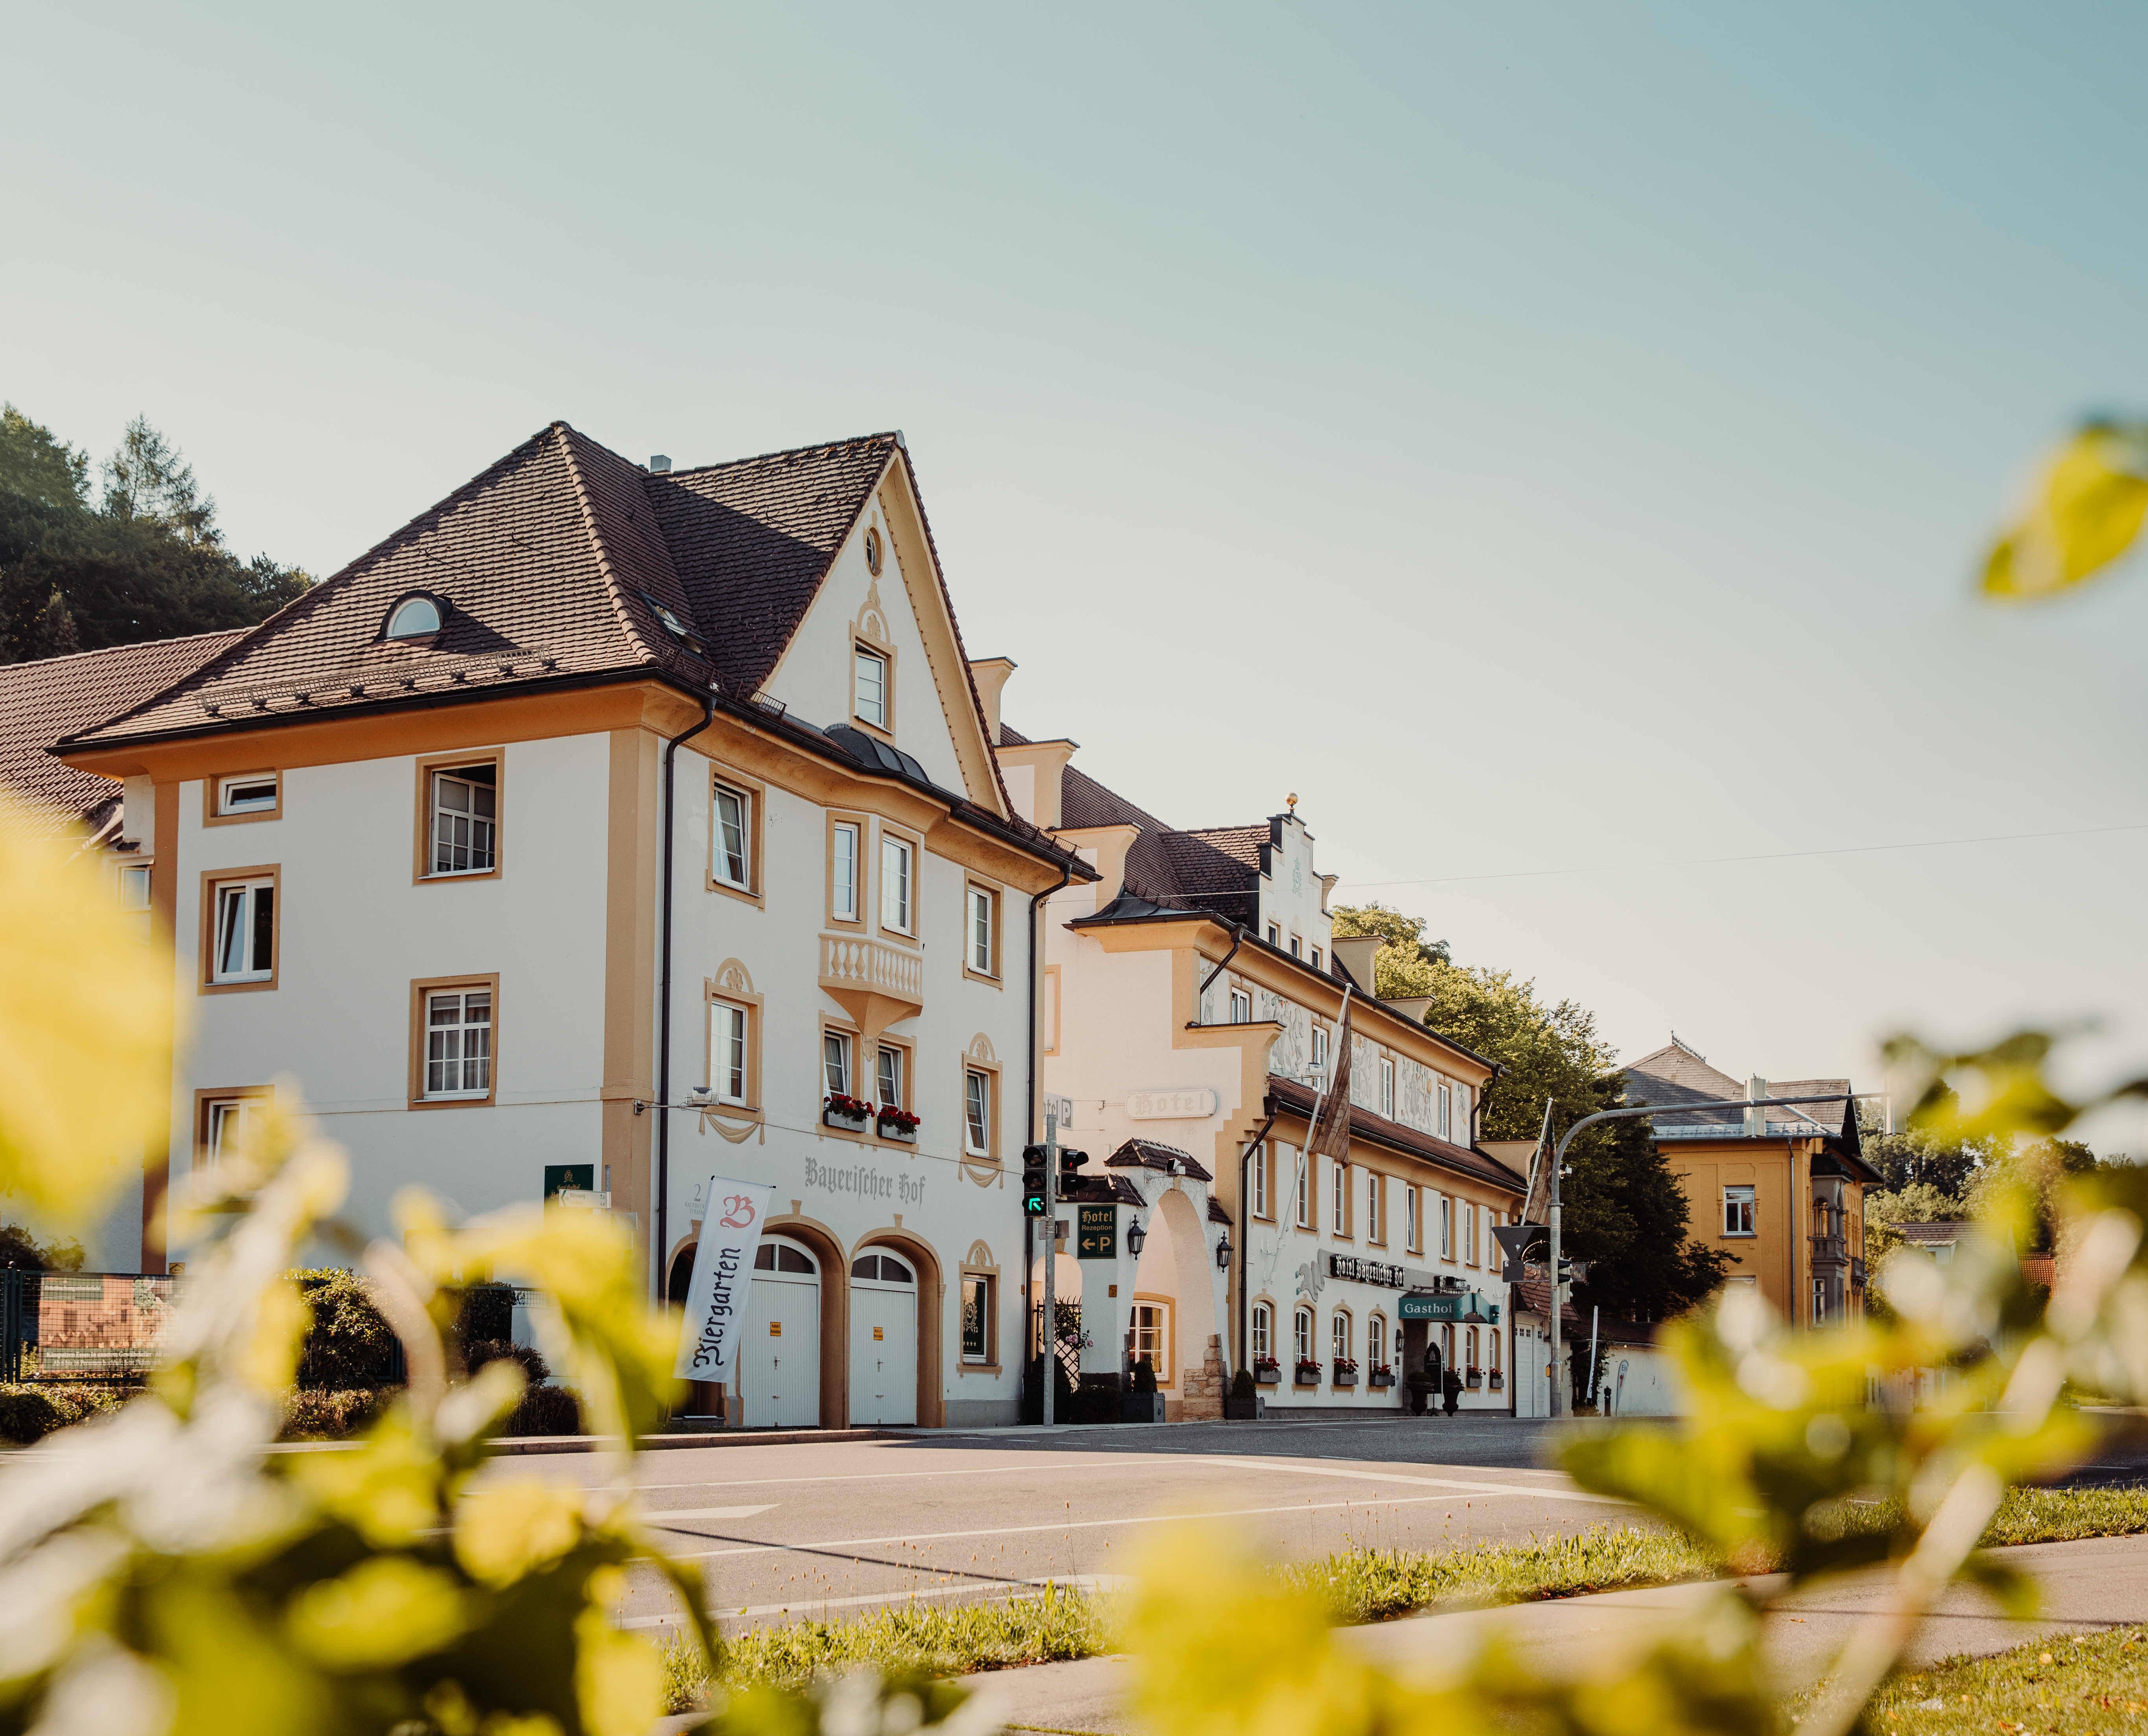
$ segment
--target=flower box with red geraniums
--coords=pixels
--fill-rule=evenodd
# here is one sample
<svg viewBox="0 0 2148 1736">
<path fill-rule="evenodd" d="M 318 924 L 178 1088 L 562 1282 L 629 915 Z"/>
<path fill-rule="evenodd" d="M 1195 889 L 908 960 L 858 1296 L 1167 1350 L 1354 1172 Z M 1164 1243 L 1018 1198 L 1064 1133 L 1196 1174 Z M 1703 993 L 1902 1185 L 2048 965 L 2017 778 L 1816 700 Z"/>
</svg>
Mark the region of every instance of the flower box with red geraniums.
<svg viewBox="0 0 2148 1736">
<path fill-rule="evenodd" d="M 1273 1357 L 1255 1357 L 1252 1367 L 1255 1382 L 1261 1384 L 1278 1384 L 1280 1381 L 1280 1365 Z"/>
<path fill-rule="evenodd" d="M 853 1098 L 839 1093 L 831 1093 L 824 1101 L 823 1125 L 853 1131 L 862 1131 L 875 1112 L 871 1101 Z"/>
<path fill-rule="evenodd" d="M 1360 1364 L 1354 1358 L 1337 1357 L 1332 1362 L 1332 1383 L 1337 1387 L 1356 1386 Z"/>
<path fill-rule="evenodd" d="M 1502 1371 L 1496 1369 L 1490 1372 L 1488 1377 L 1488 1386 L 1490 1390 L 1498 1391 L 1503 1389 L 1503 1374 Z"/>
<path fill-rule="evenodd" d="M 914 1143 L 921 1117 L 893 1106 L 882 1106 L 877 1114 L 877 1132 L 881 1138 Z"/>
<path fill-rule="evenodd" d="M 1295 1382 L 1300 1385 L 1317 1385 L 1322 1372 L 1322 1364 L 1305 1359 L 1295 1364 Z"/>
<path fill-rule="evenodd" d="M 1391 1365 L 1386 1363 L 1376 1364 L 1370 1371 L 1368 1377 L 1368 1385 L 1373 1387 L 1391 1387 L 1394 1385 L 1395 1377 Z"/>
<path fill-rule="evenodd" d="M 1472 1367 L 1465 1369 L 1464 1378 L 1466 1387 L 1472 1389 L 1477 1389 L 1482 1387 L 1483 1378 L 1482 1368 Z"/>
</svg>

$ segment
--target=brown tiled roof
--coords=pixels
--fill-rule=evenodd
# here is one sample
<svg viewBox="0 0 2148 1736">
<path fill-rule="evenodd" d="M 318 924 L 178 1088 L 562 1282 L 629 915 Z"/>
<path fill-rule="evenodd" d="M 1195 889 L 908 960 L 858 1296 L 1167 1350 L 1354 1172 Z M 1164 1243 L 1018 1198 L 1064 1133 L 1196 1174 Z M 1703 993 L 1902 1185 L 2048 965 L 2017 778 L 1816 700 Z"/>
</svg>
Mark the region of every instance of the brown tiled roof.
<svg viewBox="0 0 2148 1736">
<path fill-rule="evenodd" d="M 1745 1096 L 1747 1085 L 1711 1066 L 1693 1051 L 1675 1041 L 1632 1063 L 1624 1069 L 1628 1103 L 1660 1106 L 1666 1112 L 1650 1120 L 1674 1126 L 1721 1126 L 1726 1137 L 1740 1136 L 1744 1111 L 1736 1109 L 1701 1110 L 1684 1108 L 1684 1105 Z M 1844 1101 L 1769 1108 L 1765 1112 L 1771 1137 L 1780 1139 L 1784 1126 L 1799 1127 L 1813 1136 L 1845 1140 L 1852 1153 L 1861 1152 L 1853 1105 Z M 1814 1078 L 1799 1080 L 1768 1080 L 1767 1095 L 1774 1097 L 1850 1092 L 1852 1086 L 1848 1078 Z"/>
<path fill-rule="evenodd" d="M 1060 1196 L 1061 1202 L 1073 1203 L 1115 1203 L 1139 1207 L 1144 1203 L 1140 1194 L 1125 1177 L 1117 1176 L 1093 1176 L 1082 1178 L 1077 1190 Z"/>
<path fill-rule="evenodd" d="M 1207 1216 L 1209 1222 L 1228 1227 L 1234 1222 L 1229 1212 L 1212 1195 L 1207 1202 Z"/>
<path fill-rule="evenodd" d="M 1272 840 L 1272 827 L 1265 825 L 1187 830 L 1177 829 L 1069 764 L 1061 772 L 1061 825 L 1066 830 L 1130 824 L 1142 830 L 1125 858 L 1126 889 L 1156 906 L 1201 911 L 1236 923 L 1250 923 L 1257 913 L 1260 848 Z M 1031 739 L 1003 723 L 1000 738 L 1002 745 L 1026 745 Z"/>
<path fill-rule="evenodd" d="M 103 810 L 119 798 L 122 787 L 110 779 L 70 766 L 46 751 L 53 743 L 143 700 L 188 675 L 240 636 L 235 629 L 0 666 L 0 777 L 35 809 L 16 820 L 16 828 L 55 829 L 73 820 L 101 824 Z"/>
<path fill-rule="evenodd" d="M 1353 1136 L 1412 1153 L 1440 1167 L 1518 1195 L 1524 1192 L 1523 1180 L 1518 1174 L 1483 1151 L 1436 1138 L 1353 1104 L 1350 1111 Z M 1316 1097 L 1312 1089 L 1281 1075 L 1268 1075 L 1267 1092 L 1275 1107 L 1308 1119 Z"/>
<path fill-rule="evenodd" d="M 729 697 L 748 700 L 773 668 L 896 447 L 886 434 L 672 474 L 654 476 L 563 424 L 554 424 L 228 648 L 207 667 L 83 738 L 100 744 L 522 685 L 655 670 L 700 690 L 716 678 Z M 384 644 L 379 636 L 390 606 L 413 590 L 437 595 L 450 606 L 435 643 Z"/>
<path fill-rule="evenodd" d="M 1105 1161 L 1112 1167 L 1142 1167 L 1167 1173 L 1174 1162 L 1187 1177 L 1206 1182 L 1213 1181 L 1212 1173 L 1187 1151 L 1149 1140 L 1128 1139 Z"/>
</svg>

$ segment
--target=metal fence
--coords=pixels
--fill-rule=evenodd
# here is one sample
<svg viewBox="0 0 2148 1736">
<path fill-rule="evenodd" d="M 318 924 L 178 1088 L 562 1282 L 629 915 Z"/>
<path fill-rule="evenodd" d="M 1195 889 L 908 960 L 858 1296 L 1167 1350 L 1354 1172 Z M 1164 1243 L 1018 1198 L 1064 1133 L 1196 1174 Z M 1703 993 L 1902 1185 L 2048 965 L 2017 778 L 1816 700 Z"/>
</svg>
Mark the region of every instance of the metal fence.
<svg viewBox="0 0 2148 1736">
<path fill-rule="evenodd" d="M 169 1275 L 33 1272 L 9 1269 L 0 1272 L 0 1378 L 8 1382 L 139 1382 L 156 1366 L 163 1331 L 186 1281 Z"/>
</svg>

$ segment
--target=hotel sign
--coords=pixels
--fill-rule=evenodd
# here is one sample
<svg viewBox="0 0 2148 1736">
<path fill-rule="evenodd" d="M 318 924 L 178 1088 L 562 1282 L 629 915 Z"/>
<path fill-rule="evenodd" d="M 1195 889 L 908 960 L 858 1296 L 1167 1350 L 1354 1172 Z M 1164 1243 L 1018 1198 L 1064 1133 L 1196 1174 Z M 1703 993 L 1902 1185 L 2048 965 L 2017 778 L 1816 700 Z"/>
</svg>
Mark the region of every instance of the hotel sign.
<svg viewBox="0 0 2148 1736">
<path fill-rule="evenodd" d="M 1332 1253 L 1327 1256 L 1329 1276 L 1336 1278 L 1368 1283 L 1396 1289 L 1403 1288 L 1406 1282 L 1402 1266 L 1376 1262 L 1352 1256 Z"/>
<path fill-rule="evenodd" d="M 1117 1206 L 1113 1203 L 1078 1205 L 1079 1227 L 1077 1257 L 1080 1259 L 1116 1259 L 1117 1253 Z"/>
<path fill-rule="evenodd" d="M 1216 1113 L 1216 1094 L 1211 1088 L 1198 1087 L 1181 1089 L 1137 1091 L 1130 1095 L 1127 1111 L 1130 1119 L 1137 1121 L 1207 1118 Z"/>
</svg>

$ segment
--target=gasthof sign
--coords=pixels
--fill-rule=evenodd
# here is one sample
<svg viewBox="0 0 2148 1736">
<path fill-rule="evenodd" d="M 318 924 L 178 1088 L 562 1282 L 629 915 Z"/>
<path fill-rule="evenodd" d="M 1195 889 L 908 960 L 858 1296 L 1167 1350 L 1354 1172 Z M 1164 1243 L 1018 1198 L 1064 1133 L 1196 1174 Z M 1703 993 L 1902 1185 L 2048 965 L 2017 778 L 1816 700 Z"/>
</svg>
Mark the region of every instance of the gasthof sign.
<svg viewBox="0 0 2148 1736">
<path fill-rule="evenodd" d="M 1077 1257 L 1082 1259 L 1110 1259 L 1117 1257 L 1117 1208 L 1115 1204 L 1080 1204 Z"/>
<path fill-rule="evenodd" d="M 1330 1277 L 1398 1289 L 1405 1287 L 1403 1267 L 1351 1256 L 1331 1253 L 1328 1257 Z"/>
</svg>

